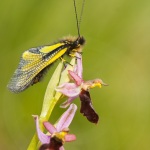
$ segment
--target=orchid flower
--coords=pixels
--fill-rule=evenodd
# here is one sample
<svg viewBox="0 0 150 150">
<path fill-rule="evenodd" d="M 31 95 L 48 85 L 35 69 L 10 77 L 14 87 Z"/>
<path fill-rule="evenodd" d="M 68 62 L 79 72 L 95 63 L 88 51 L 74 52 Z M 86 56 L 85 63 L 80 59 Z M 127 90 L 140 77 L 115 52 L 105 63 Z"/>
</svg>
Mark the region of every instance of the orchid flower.
<svg viewBox="0 0 150 150">
<path fill-rule="evenodd" d="M 89 91 L 92 88 L 97 87 L 95 86 L 101 87 L 102 85 L 106 85 L 101 79 L 97 79 L 86 81 L 85 82 L 82 78 L 82 70 L 83 72 L 82 63 L 82 56 L 78 53 L 76 53 L 77 61 L 77 65 L 74 69 L 74 71 L 67 70 L 71 78 L 74 82 L 75 83 L 64 83 L 56 88 L 56 91 L 60 92 L 69 98 L 68 99 L 68 100 L 64 102 L 61 106 L 61 107 L 66 108 L 75 98 L 80 97 L 81 103 L 81 107 L 80 112 L 84 114 L 83 115 L 87 117 L 87 118 L 90 122 L 97 123 L 99 119 L 99 117 L 96 112 L 95 112 L 93 107 L 92 104 Z"/>
<path fill-rule="evenodd" d="M 50 134 L 45 134 L 40 130 L 39 125 L 39 120 L 37 115 L 33 115 L 34 119 L 35 119 L 36 127 L 37 134 L 39 139 L 42 144 L 40 148 L 40 150 L 64 150 L 63 144 L 66 142 L 70 142 L 76 140 L 76 136 L 73 134 L 68 134 L 69 130 L 69 128 L 68 128 L 73 119 L 74 116 L 77 109 L 77 106 L 75 104 L 71 104 L 69 108 L 65 111 L 55 126 L 48 122 L 43 122 L 44 127 L 46 128 L 49 133 Z"/>
</svg>

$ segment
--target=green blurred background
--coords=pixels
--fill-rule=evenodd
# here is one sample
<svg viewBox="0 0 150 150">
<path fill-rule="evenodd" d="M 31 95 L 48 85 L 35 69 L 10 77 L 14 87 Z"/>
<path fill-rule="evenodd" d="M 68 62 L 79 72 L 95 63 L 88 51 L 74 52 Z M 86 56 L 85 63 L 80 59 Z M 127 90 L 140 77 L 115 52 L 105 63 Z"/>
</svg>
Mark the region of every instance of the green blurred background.
<svg viewBox="0 0 150 150">
<path fill-rule="evenodd" d="M 83 60 L 84 68 L 84 79 L 87 80 L 99 77 L 110 86 L 100 89 L 96 88 L 90 91 L 94 107 L 100 116 L 100 122 L 96 125 L 90 123 L 78 111 L 70 127 L 70 133 L 75 133 L 77 136 L 77 141 L 71 143 L 65 144 L 65 148 L 69 150 L 80 150 L 84 149 L 89 150 L 93 149 L 104 150 L 150 150 L 150 90 L 149 86 L 150 80 L 150 60 L 150 0 L 108 0 L 102 1 L 96 0 L 86 1 L 81 26 L 81 33 L 86 38 L 87 42 L 84 48 Z M 72 0 L 53 1 L 49 0 L 1 0 L 0 7 L 0 67 L 1 71 L 0 76 L 0 119 L 0 150 L 21 150 L 26 149 L 35 131 L 35 125 L 31 114 L 40 114 L 43 99 L 46 87 L 50 77 L 58 62 L 52 68 L 42 82 L 19 94 L 14 94 L 8 91 L 6 86 L 17 66 L 22 53 L 29 48 L 47 44 L 56 41 L 63 36 L 72 35 L 77 35 L 77 31 L 73 4 Z M 51 116 L 51 122 L 55 122 L 64 110 L 59 108 L 59 103 Z M 77 0 L 77 9 L 80 14 L 82 0 Z M 79 106 L 79 99 L 74 102 Z"/>
</svg>

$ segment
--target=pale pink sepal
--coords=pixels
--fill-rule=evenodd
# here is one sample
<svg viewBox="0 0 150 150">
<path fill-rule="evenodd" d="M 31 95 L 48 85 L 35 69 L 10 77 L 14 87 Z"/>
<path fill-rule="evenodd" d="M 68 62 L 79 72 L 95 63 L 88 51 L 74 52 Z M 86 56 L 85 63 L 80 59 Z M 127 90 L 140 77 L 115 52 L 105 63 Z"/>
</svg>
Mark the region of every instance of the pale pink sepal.
<svg viewBox="0 0 150 150">
<path fill-rule="evenodd" d="M 57 87 L 56 90 L 57 92 L 61 92 L 63 94 L 68 97 L 73 97 L 79 95 L 81 88 L 80 90 L 80 86 L 79 88 L 75 83 L 63 83 L 63 84 Z"/>
<path fill-rule="evenodd" d="M 82 55 L 78 53 L 76 53 L 77 61 L 77 68 L 76 72 L 78 76 L 82 79 L 83 66 L 82 65 Z"/>
<path fill-rule="evenodd" d="M 37 115 L 32 115 L 34 118 L 36 124 L 36 128 L 37 134 L 39 139 L 42 144 L 48 144 L 50 141 L 50 136 L 47 135 L 42 132 L 39 127 L 39 120 Z"/>
</svg>

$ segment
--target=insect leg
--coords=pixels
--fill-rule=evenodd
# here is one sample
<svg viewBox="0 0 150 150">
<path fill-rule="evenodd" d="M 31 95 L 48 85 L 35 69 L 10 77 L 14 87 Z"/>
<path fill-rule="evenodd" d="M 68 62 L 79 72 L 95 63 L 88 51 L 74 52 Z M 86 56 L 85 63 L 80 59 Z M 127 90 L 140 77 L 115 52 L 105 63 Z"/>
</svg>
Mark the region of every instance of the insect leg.
<svg viewBox="0 0 150 150">
<path fill-rule="evenodd" d="M 60 58 L 62 61 L 64 65 L 65 68 L 67 64 L 72 65 L 70 66 L 74 66 L 67 61 L 61 57 Z"/>
</svg>

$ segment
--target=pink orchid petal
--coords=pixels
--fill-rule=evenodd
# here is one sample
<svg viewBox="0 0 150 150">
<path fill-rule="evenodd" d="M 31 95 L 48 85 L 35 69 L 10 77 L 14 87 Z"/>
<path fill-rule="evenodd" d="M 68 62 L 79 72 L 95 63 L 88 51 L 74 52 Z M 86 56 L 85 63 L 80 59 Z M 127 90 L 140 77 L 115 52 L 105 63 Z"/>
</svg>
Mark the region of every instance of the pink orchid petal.
<svg viewBox="0 0 150 150">
<path fill-rule="evenodd" d="M 82 78 L 79 77 L 75 72 L 68 70 L 69 74 L 73 79 L 76 83 L 77 86 L 80 86 L 83 82 Z"/>
<path fill-rule="evenodd" d="M 69 142 L 74 141 L 76 140 L 76 136 L 73 134 L 67 134 L 65 137 L 65 142 Z"/>
<path fill-rule="evenodd" d="M 56 91 L 60 92 L 68 97 L 71 97 L 78 96 L 81 90 L 80 87 L 76 87 L 78 86 L 74 83 L 66 83 L 62 85 L 61 85 L 56 88 Z"/>
<path fill-rule="evenodd" d="M 58 149 L 61 150 L 65 150 L 63 146 L 62 146 Z"/>
<path fill-rule="evenodd" d="M 43 122 L 44 127 L 50 132 L 48 133 L 54 134 L 52 133 L 57 132 L 56 128 L 50 123 L 46 121 L 47 122 Z"/>
<path fill-rule="evenodd" d="M 83 66 L 82 65 L 82 55 L 78 53 L 76 53 L 77 61 L 77 75 L 82 79 Z"/>
<path fill-rule="evenodd" d="M 61 104 L 60 108 L 61 106 L 61 108 L 65 108 L 69 106 L 75 98 L 79 97 L 77 96 L 73 97 L 69 97 L 68 100 Z"/>
<path fill-rule="evenodd" d="M 69 108 L 65 111 L 58 122 L 56 126 L 57 131 L 59 132 L 63 130 L 64 128 L 68 128 L 70 124 L 71 123 L 73 118 L 74 118 L 75 113 L 77 109 L 77 106 L 75 104 L 71 104 Z"/>
<path fill-rule="evenodd" d="M 61 108 L 65 108 L 69 106 L 70 104 L 67 99 L 65 102 L 60 105 Z"/>
<path fill-rule="evenodd" d="M 50 141 L 50 136 L 47 135 L 42 132 L 39 127 L 39 120 L 37 115 L 32 115 L 34 118 L 36 125 L 36 130 L 38 137 L 42 144 L 48 144 Z"/>
</svg>

